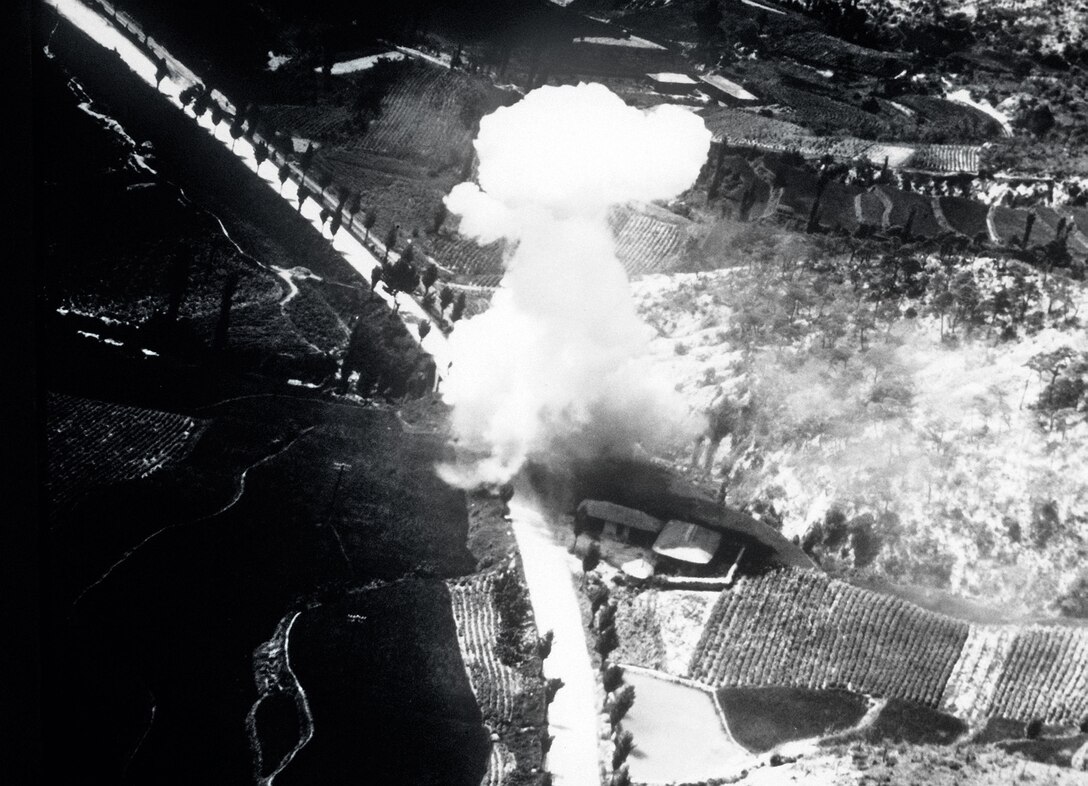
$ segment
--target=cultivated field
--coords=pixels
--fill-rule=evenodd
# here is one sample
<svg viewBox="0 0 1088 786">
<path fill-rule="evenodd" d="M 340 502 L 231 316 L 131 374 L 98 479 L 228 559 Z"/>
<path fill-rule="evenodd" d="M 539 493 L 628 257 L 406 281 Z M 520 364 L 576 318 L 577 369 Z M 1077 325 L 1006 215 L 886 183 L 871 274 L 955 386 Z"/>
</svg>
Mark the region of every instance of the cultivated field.
<svg viewBox="0 0 1088 786">
<path fill-rule="evenodd" d="M 500 628 L 499 616 L 493 597 L 494 575 L 484 574 L 448 583 L 454 617 L 457 627 L 457 638 L 473 692 L 485 718 L 497 724 L 508 724 L 513 720 L 518 696 L 524 689 L 524 681 L 517 669 L 502 663 L 497 651 Z"/>
<path fill-rule="evenodd" d="M 898 698 L 936 707 L 968 633 L 968 625 L 925 612 L 903 601 L 866 591 L 812 572 L 792 571 L 745 579 L 721 594 L 691 662 L 690 677 L 717 687 L 775 685 L 820 688 L 840 688 Z"/>
<path fill-rule="evenodd" d="M 59 394 L 49 394 L 46 407 L 47 467 L 47 485 L 51 509 L 62 509 L 74 502 L 83 491 L 145 477 L 182 460 L 192 449 L 208 421 L 168 412 L 120 405 Z"/>
</svg>

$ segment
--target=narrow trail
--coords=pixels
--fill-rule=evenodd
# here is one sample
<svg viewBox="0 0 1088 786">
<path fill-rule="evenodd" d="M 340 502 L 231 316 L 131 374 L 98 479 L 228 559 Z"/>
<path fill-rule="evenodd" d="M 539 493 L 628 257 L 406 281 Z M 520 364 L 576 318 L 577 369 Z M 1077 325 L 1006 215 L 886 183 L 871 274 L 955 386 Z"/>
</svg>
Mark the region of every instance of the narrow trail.
<svg viewBox="0 0 1088 786">
<path fill-rule="evenodd" d="M 126 552 L 97 579 L 82 590 L 72 603 L 73 607 L 77 606 L 87 594 L 105 581 L 119 568 L 146 545 L 167 531 L 209 520 L 226 513 L 241 499 L 245 491 L 247 474 L 252 470 L 276 458 L 288 450 L 315 427 L 309 425 L 283 446 L 245 468 L 240 475 L 235 493 L 227 503 L 215 512 L 193 520 L 175 523 L 161 528 L 152 533 Z"/>
<path fill-rule="evenodd" d="M 569 569 L 567 552 L 554 538 L 542 516 L 530 508 L 518 505 L 516 498 L 510 505 L 513 529 L 522 561 L 537 625 L 540 631 L 553 630 L 554 642 L 550 655 L 544 662 L 545 677 L 563 679 L 563 685 L 548 709 L 549 731 L 555 737 L 547 755 L 546 766 L 557 786 L 600 786 L 597 740 L 599 707 L 597 702 L 598 690 L 586 644 L 581 615 Z"/>
<path fill-rule="evenodd" d="M 275 769 L 266 776 L 257 779 L 258 786 L 272 786 L 276 777 L 282 773 L 298 754 L 312 739 L 316 730 L 311 709 L 304 688 L 291 667 L 289 651 L 291 629 L 302 612 L 297 610 L 285 626 L 282 645 L 283 668 L 291 684 L 282 688 L 294 696 L 297 708 L 302 716 L 300 735 L 296 744 L 278 763 Z M 260 745 L 259 734 L 256 729 L 255 720 L 257 709 L 268 694 L 260 696 L 250 711 L 247 723 L 250 727 L 252 736 L 251 743 L 256 746 L 257 755 L 260 756 Z"/>
<path fill-rule="evenodd" d="M 157 705 L 152 694 L 152 703 L 150 707 L 147 725 L 142 734 L 129 754 L 122 769 L 122 780 L 126 779 L 128 771 L 143 744 L 149 736 L 155 720 L 157 708 Z"/>
</svg>

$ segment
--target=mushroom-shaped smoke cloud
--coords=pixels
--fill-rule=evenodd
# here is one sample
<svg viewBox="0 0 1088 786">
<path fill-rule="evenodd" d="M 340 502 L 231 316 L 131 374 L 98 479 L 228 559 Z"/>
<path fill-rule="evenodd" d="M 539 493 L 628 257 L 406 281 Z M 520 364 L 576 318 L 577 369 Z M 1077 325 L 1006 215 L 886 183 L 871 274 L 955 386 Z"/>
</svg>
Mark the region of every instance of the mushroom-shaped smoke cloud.
<svg viewBox="0 0 1088 786">
<path fill-rule="evenodd" d="M 514 249 L 507 260 L 504 278 L 487 311 L 458 325 L 451 337 L 452 366 L 444 396 L 453 408 L 453 427 L 461 444 L 478 455 L 471 465 L 440 468 L 446 480 L 465 486 L 508 481 L 530 455 L 572 450 L 583 456 L 656 445 L 664 436 L 692 428 L 670 380 L 654 377 L 645 358 L 653 331 L 637 317 L 624 269 L 618 261 L 607 219 L 608 208 L 618 203 L 673 198 L 693 182 L 706 158 L 711 136 L 700 119 L 685 109 L 667 105 L 640 112 L 598 83 L 536 89 L 512 107 L 501 108 L 482 120 L 475 145 L 479 160 L 478 184 L 461 183 L 445 199 L 451 212 L 461 217 L 460 231 L 485 243 L 505 237 Z"/>
</svg>

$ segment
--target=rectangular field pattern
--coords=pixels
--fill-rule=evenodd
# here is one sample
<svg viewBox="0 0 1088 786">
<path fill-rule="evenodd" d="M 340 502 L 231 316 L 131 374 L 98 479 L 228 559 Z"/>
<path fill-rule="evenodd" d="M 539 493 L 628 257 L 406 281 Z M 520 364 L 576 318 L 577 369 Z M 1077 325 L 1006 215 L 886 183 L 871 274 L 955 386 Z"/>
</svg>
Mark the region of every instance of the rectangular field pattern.
<svg viewBox="0 0 1088 786">
<path fill-rule="evenodd" d="M 778 571 L 760 577 L 746 578 L 721 594 L 694 655 L 689 677 L 716 687 L 774 685 L 816 688 L 842 687 L 864 693 L 900 698 L 936 707 L 968 634 L 968 624 L 923 610 L 900 599 L 861 589 L 816 573 L 797 571 Z"/>
<path fill-rule="evenodd" d="M 523 688 L 522 680 L 517 670 L 505 665 L 500 661 L 496 647 L 500 622 L 493 598 L 494 576 L 481 575 L 448 584 L 459 645 L 473 691 L 485 719 L 506 723 L 513 721 L 516 698 Z"/>
<path fill-rule="evenodd" d="M 144 477 L 183 458 L 187 454 L 209 422 L 179 414 L 127 406 L 50 393 L 47 399 L 47 454 L 49 500 L 55 510 L 68 506 L 85 490 Z"/>
</svg>

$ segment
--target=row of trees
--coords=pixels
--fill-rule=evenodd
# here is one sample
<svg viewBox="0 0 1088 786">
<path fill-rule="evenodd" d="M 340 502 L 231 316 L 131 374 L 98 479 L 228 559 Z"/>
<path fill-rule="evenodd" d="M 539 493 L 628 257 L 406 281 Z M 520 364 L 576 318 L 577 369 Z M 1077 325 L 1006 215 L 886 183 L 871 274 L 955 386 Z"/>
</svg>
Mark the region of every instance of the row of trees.
<svg viewBox="0 0 1088 786">
<path fill-rule="evenodd" d="M 609 590 L 593 572 L 600 559 L 599 548 L 594 540 L 583 561 L 584 577 L 583 587 L 590 602 L 591 626 L 595 641 L 594 648 L 600 658 L 600 673 L 602 687 L 605 693 L 605 710 L 611 730 L 612 749 L 610 786 L 627 786 L 631 782 L 626 762 L 634 747 L 634 738 L 630 731 L 623 728 L 622 721 L 633 705 L 635 698 L 635 687 L 624 683 L 622 666 L 609 662 L 608 658 L 620 644 L 616 629 L 617 603 L 611 599 Z"/>
<path fill-rule="evenodd" d="M 377 222 L 377 212 L 372 208 L 364 208 L 362 193 L 348 189 L 334 189 L 334 178 L 328 170 L 315 167 L 316 152 L 313 143 L 296 153 L 289 138 L 264 127 L 259 106 L 250 103 L 231 117 L 215 97 L 212 89 L 202 84 L 193 84 L 180 91 L 179 100 L 198 118 L 208 115 L 214 128 L 227 121 L 233 142 L 244 137 L 252 143 L 258 173 L 266 161 L 276 166 L 281 191 L 294 170 L 298 172 L 297 213 L 309 198 L 321 204 L 320 221 L 333 238 L 345 225 L 350 232 L 358 222 L 364 230 L 363 244 L 373 247 L 371 232 Z M 422 305 L 439 327 L 447 331 L 464 316 L 467 304 L 465 291 L 455 293 L 449 286 L 438 288 L 439 269 L 433 261 L 427 261 L 420 270 L 416 263 L 416 250 L 411 240 L 396 254 L 400 225 L 394 223 L 385 236 L 381 251 L 381 262 L 372 272 L 370 283 L 373 292 L 381 283 L 394 298 L 394 313 L 399 310 L 398 295 L 420 293 Z M 359 372 L 358 390 L 384 392 L 391 395 L 423 392 L 424 378 L 433 379 L 434 369 L 425 369 L 410 351 L 402 364 L 391 362 L 384 356 L 398 344 L 388 326 L 365 329 L 360 318 L 356 322 L 342 366 L 340 387 L 345 389 L 349 375 Z M 432 329 L 432 321 L 424 318 L 417 327 L 419 338 L 424 339 Z M 439 208 L 434 220 L 436 232 L 446 218 L 444 205 Z M 336 205 L 326 202 L 326 196 L 338 192 Z M 171 305 L 170 311 L 176 314 L 176 306 Z"/>
</svg>

